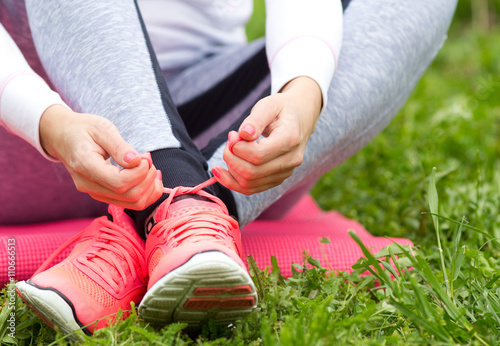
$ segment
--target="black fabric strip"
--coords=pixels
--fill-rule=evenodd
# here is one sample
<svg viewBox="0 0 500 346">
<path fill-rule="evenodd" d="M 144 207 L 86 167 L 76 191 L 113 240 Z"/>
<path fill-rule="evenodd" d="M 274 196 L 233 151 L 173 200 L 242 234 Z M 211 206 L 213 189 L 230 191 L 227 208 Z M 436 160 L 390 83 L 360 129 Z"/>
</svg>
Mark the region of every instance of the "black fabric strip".
<svg viewBox="0 0 500 346">
<path fill-rule="evenodd" d="M 156 168 L 162 172 L 163 185 L 169 188 L 173 188 L 179 186 L 186 186 L 188 187 L 195 186 L 208 179 L 208 175 L 202 164 L 196 161 L 185 151 L 173 148 L 174 149 L 164 149 L 151 152 L 151 156 Z M 126 212 L 134 219 L 138 230 L 141 231 L 147 218 L 154 210 L 158 206 L 169 196 L 164 193 L 160 199 L 142 211 L 127 210 Z M 215 195 L 215 190 L 211 186 L 206 188 L 207 192 Z"/>
<path fill-rule="evenodd" d="M 207 146 L 201 150 L 203 155 L 208 159 L 212 156 L 219 147 L 227 141 L 227 137 L 228 133 L 232 130 L 237 131 L 244 120 L 247 117 L 255 103 L 259 100 L 265 97 L 270 95 L 271 88 L 269 86 L 265 91 L 252 102 L 250 104 L 247 110 L 236 120 L 227 128 L 223 130 L 219 135 L 210 140 Z"/>
<path fill-rule="evenodd" d="M 163 175 L 163 186 L 173 188 L 180 186 L 193 187 L 208 179 L 206 171 L 202 169 L 201 164 L 195 169 L 185 163 L 191 159 L 186 152 L 175 149 L 164 149 L 151 152 L 152 159 L 157 169 L 161 170 Z M 220 198 L 226 205 L 230 214 L 237 219 L 237 214 L 236 205 L 232 194 L 228 189 L 217 183 L 206 188 L 204 190 Z M 160 205 L 168 196 L 165 193 L 160 199 L 142 211 L 135 211 L 129 210 L 125 211 L 136 221 L 137 228 L 142 232 L 142 229 L 146 220 L 156 207 Z M 175 170 L 175 174 L 171 174 L 166 178 L 164 172 L 170 172 Z"/>
<path fill-rule="evenodd" d="M 163 76 L 152 45 L 144 22 L 138 6 L 137 0 L 134 1 L 136 8 L 138 17 L 140 21 L 145 39 L 150 55 L 153 70 L 154 70 L 156 81 L 159 88 L 164 109 L 170 121 L 173 133 L 176 139 L 178 139 L 181 144 L 181 150 L 185 150 L 197 160 L 206 168 L 208 167 L 205 160 L 187 132 L 186 128 L 172 99 L 165 80 Z"/>
<path fill-rule="evenodd" d="M 207 91 L 184 104 L 178 106 L 179 112 L 186 126 L 191 137 L 194 138 L 212 125 L 246 97 L 269 73 L 265 48 L 263 48 L 224 79 Z"/>
</svg>

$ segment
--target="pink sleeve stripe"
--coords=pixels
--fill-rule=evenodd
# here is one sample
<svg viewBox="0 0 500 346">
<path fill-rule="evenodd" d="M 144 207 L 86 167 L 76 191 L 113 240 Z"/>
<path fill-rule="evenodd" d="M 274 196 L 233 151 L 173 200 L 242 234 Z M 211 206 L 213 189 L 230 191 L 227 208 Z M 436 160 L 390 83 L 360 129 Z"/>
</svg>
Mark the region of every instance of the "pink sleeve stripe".
<svg viewBox="0 0 500 346">
<path fill-rule="evenodd" d="M 299 35 L 301 36 L 297 36 L 293 37 L 281 44 L 273 55 L 271 59 L 269 59 L 269 67 L 271 67 L 273 62 L 280 51 L 286 46 L 292 42 L 300 39 L 307 38 L 311 38 L 319 40 L 328 46 L 334 57 L 335 65 L 336 70 L 337 68 L 338 60 L 337 55 L 334 49 L 331 44 L 322 38 L 317 36 L 311 35 Z"/>
<path fill-rule="evenodd" d="M 8 84 L 10 82 L 15 78 L 21 75 L 31 75 L 39 78 L 43 80 L 42 78 L 32 71 L 30 70 L 22 70 L 24 71 L 19 71 L 7 76 L 0 85 L 0 103 L 4 91 Z M 2 122 L 1 111 L 1 106 L 0 109 L 0 125 L 4 126 L 6 128 L 8 127 Z"/>
</svg>

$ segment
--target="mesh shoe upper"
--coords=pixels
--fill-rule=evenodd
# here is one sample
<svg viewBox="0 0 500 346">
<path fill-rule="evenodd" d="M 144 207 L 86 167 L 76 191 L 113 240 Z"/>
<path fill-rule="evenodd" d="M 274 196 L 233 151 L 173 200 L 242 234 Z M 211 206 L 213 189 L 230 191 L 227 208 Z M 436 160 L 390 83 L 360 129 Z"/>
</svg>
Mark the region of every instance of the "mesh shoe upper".
<svg viewBox="0 0 500 346">
<path fill-rule="evenodd" d="M 119 309 L 129 310 L 131 301 L 138 303 L 144 294 L 148 278 L 144 254 L 144 240 L 139 237 L 135 230 L 133 221 L 118 207 L 110 206 L 109 211 L 113 218 L 113 222 L 104 217 L 98 218 L 82 232 L 65 244 L 53 255 L 46 262 L 31 279 L 34 284 L 43 288 L 55 290 L 64 296 L 73 306 L 76 316 L 81 324 L 85 325 L 102 318 L 97 324 L 93 324 L 87 328 L 92 332 L 97 328 L 105 327 L 108 322 L 114 319 L 114 315 Z M 67 258 L 52 268 L 45 270 L 61 250 L 77 240 L 75 247 Z"/>
<path fill-rule="evenodd" d="M 146 244 L 146 255 L 150 277 L 148 288 L 152 286 L 161 277 L 184 263 L 197 253 L 208 251 L 221 251 L 236 261 L 241 267 L 245 268 L 241 258 L 241 239 L 239 227 L 237 221 L 229 215 L 226 207 L 220 199 L 202 190 L 205 187 L 215 182 L 215 177 L 193 188 L 179 187 L 172 189 L 165 189 L 169 196 L 157 209 L 155 217 L 156 223 L 149 235 Z M 174 197 L 181 195 L 196 195 L 204 198 L 186 198 L 173 202 Z"/>
</svg>

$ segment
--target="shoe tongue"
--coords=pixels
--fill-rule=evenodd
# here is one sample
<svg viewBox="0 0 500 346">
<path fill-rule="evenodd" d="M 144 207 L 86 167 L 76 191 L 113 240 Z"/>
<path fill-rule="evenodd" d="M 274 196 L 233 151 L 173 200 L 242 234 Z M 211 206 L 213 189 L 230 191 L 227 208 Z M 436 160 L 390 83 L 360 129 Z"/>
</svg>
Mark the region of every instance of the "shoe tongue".
<svg viewBox="0 0 500 346">
<path fill-rule="evenodd" d="M 207 199 L 196 195 L 192 197 L 188 195 L 184 195 L 179 198 L 175 198 L 171 204 L 167 206 L 165 203 L 159 206 L 155 216 L 155 221 L 157 222 L 169 218 L 181 216 L 188 213 L 192 213 L 194 211 L 215 211 L 220 212 L 222 209 L 218 204 Z"/>
<path fill-rule="evenodd" d="M 134 237 L 134 239 L 138 240 L 141 242 L 145 241 L 138 235 L 140 234 L 136 231 L 136 227 L 135 223 L 131 217 L 125 213 L 125 210 L 113 205 L 109 205 L 108 211 L 112 218 L 113 222 L 125 230 Z"/>
</svg>

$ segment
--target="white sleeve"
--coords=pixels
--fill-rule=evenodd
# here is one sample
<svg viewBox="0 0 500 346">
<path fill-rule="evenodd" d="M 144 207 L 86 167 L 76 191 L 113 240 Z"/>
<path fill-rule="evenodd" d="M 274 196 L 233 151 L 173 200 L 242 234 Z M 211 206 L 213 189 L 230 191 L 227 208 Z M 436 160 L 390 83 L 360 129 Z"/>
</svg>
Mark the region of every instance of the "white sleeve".
<svg viewBox="0 0 500 346">
<path fill-rule="evenodd" d="M 328 90 L 337 66 L 337 61 L 341 48 L 342 40 L 343 8 L 340 0 L 266 0 L 266 46 L 268 59 L 271 72 L 271 93 L 276 93 L 289 81 L 300 76 L 308 76 L 317 82 L 321 89 L 323 97 L 323 109 L 326 105 Z"/>
<path fill-rule="evenodd" d="M 52 105 L 57 104 L 66 105 L 59 95 L 55 92 L 51 90 L 47 83 L 31 69 L 21 52 L 3 26 L 0 23 L 0 124 L 12 133 L 24 139 L 36 148 L 47 159 L 54 161 L 41 147 L 39 135 L 39 124 L 41 116 L 46 109 Z"/>
</svg>

